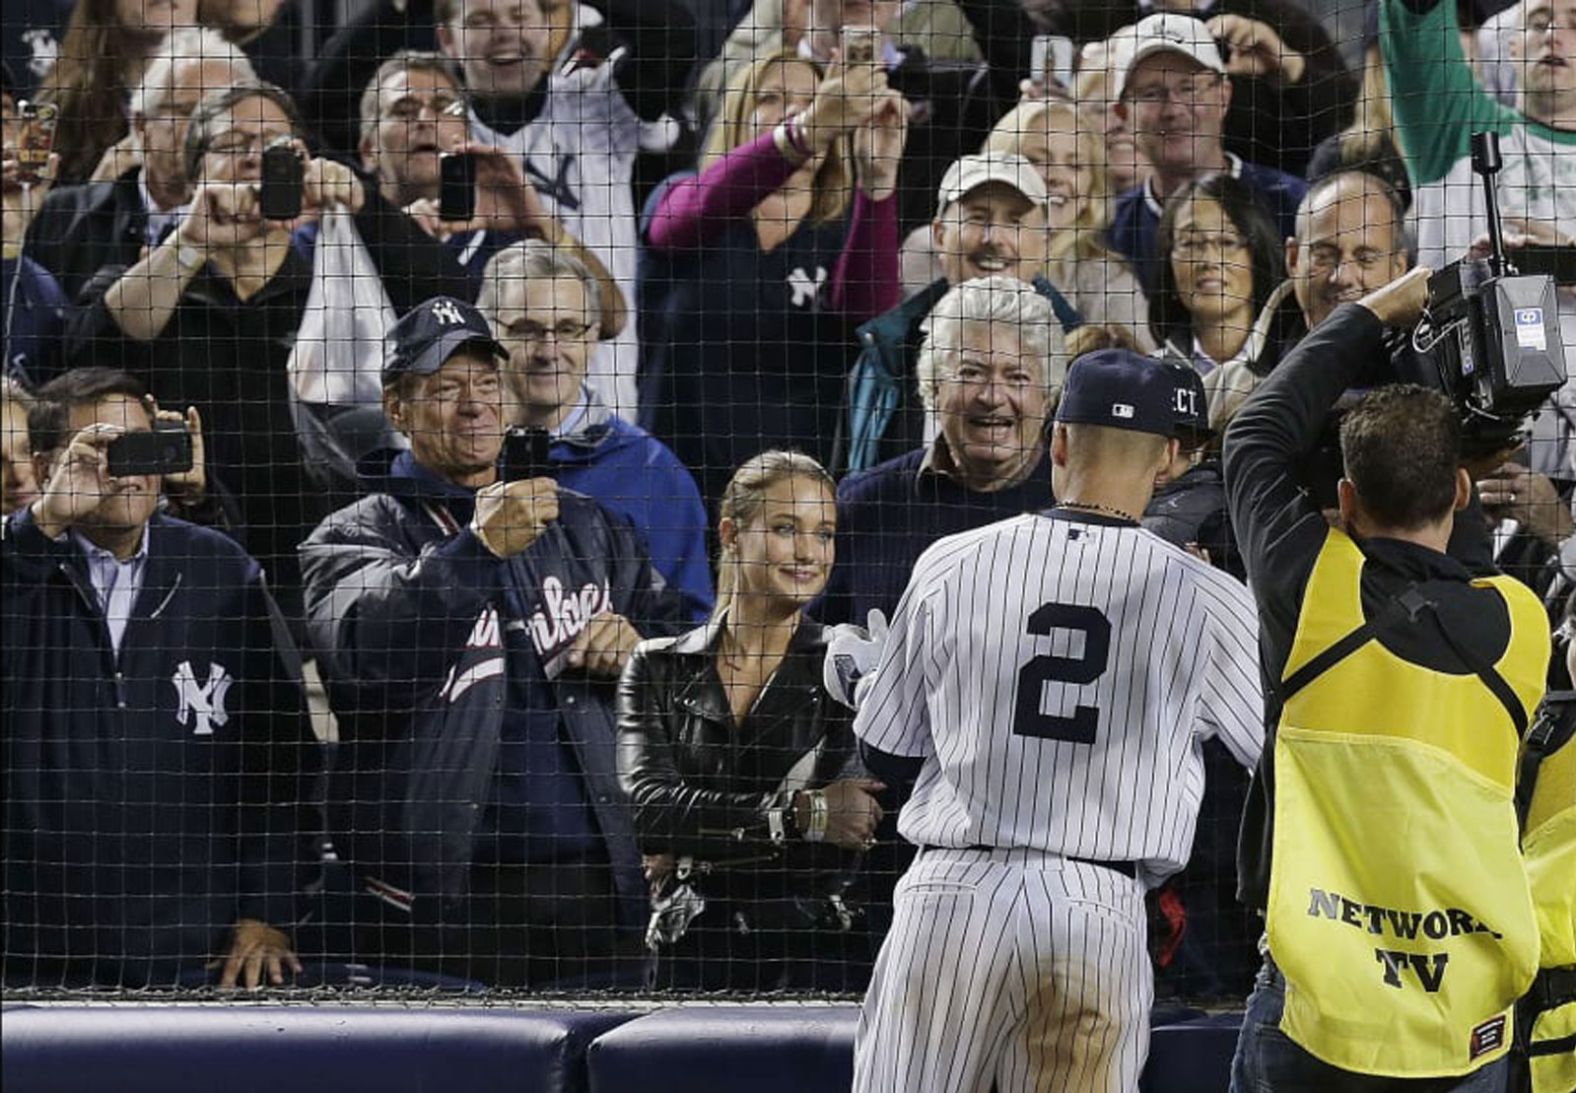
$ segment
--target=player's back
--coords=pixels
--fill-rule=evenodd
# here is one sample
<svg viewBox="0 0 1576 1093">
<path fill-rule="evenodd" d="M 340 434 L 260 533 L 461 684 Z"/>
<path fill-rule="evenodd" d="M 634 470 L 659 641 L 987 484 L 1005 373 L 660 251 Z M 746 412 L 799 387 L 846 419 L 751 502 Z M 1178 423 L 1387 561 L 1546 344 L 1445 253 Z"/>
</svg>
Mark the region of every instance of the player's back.
<svg viewBox="0 0 1576 1093">
<path fill-rule="evenodd" d="M 1255 760 L 1262 736 L 1262 703 L 1256 663 L 1257 620 L 1251 597 L 1239 583 L 1131 523 L 1054 510 L 1006 521 L 941 541 L 920 559 L 893 628 L 906 625 L 926 649 L 905 683 L 924 688 L 923 708 L 910 715 L 927 723 L 930 752 L 899 825 L 903 836 L 918 845 L 1024 847 L 1085 859 L 1145 861 L 1150 875 L 1164 875 L 1186 862 L 1203 787 L 1200 742 L 1216 731 L 1245 764 Z M 879 678 L 870 700 L 878 703 L 896 679 Z M 880 748 L 878 719 L 864 735 Z"/>
</svg>

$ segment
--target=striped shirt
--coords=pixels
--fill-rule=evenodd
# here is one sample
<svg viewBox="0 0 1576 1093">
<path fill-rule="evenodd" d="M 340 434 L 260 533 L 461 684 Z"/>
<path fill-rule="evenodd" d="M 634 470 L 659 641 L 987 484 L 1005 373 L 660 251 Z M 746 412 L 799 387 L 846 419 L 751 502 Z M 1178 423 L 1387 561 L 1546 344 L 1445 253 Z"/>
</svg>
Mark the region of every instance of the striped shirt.
<svg viewBox="0 0 1576 1093">
<path fill-rule="evenodd" d="M 1257 615 L 1250 593 L 1235 580 L 1135 525 L 1056 510 L 1014 518 L 940 541 L 922 555 L 898 607 L 872 689 L 860 710 L 854 729 L 867 746 L 924 761 L 912 796 L 900 815 L 899 831 L 920 845 L 1018 847 L 1091 860 L 1139 861 L 1151 882 L 1181 869 L 1188 859 L 1203 789 L 1202 742 L 1216 735 L 1245 767 L 1256 763 L 1263 739 Z"/>
</svg>

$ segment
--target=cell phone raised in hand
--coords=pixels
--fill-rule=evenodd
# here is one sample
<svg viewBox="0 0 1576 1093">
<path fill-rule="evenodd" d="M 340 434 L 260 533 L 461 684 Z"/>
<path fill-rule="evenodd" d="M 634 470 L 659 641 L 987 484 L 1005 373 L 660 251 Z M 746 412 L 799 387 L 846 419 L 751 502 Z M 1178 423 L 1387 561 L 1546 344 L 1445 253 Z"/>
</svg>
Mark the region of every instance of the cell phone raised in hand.
<svg viewBox="0 0 1576 1093">
<path fill-rule="evenodd" d="M 552 468 L 549 456 L 550 436 L 546 429 L 534 426 L 516 427 L 509 428 L 505 436 L 499 463 L 499 479 L 506 483 L 534 478 L 552 476 Z"/>
<path fill-rule="evenodd" d="M 17 106 L 20 123 L 20 133 L 16 152 L 18 166 L 16 179 L 25 185 L 33 185 L 40 181 L 53 149 L 59 108 L 51 103 L 36 103 L 24 101 Z"/>
<path fill-rule="evenodd" d="M 190 471 L 193 466 L 192 438 L 184 423 L 159 422 L 153 430 L 124 433 L 106 447 L 109 474 L 115 477 L 176 474 Z"/>
<path fill-rule="evenodd" d="M 474 153 L 465 152 L 461 153 L 444 153 L 439 156 L 440 180 L 439 219 L 448 222 L 469 222 L 475 215 L 476 157 Z"/>
<path fill-rule="evenodd" d="M 293 138 L 280 138 L 269 144 L 262 154 L 261 177 L 259 192 L 259 208 L 261 217 L 266 220 L 281 221 L 293 220 L 301 215 L 303 205 L 304 165 L 294 146 Z"/>
<path fill-rule="evenodd" d="M 845 66 L 872 63 L 876 60 L 880 37 L 880 31 L 873 25 L 856 25 L 844 25 L 841 31 L 841 45 L 842 61 Z"/>
</svg>

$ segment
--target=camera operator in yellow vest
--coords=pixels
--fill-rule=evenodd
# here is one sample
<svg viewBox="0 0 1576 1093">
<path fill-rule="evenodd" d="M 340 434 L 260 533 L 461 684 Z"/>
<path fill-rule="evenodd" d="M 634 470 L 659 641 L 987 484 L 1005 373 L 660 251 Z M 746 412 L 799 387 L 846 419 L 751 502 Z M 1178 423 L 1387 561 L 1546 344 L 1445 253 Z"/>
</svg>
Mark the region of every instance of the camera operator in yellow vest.
<svg viewBox="0 0 1576 1093">
<path fill-rule="evenodd" d="M 1362 394 L 1341 416 L 1339 520 L 1327 520 L 1299 484 L 1299 464 L 1316 447 L 1334 404 L 1384 352 L 1384 329 L 1412 327 L 1427 299 L 1427 271 L 1420 268 L 1338 309 L 1290 353 L 1247 401 L 1225 439 L 1225 475 L 1230 508 L 1259 607 L 1270 735 L 1243 821 L 1242 897 L 1266 913 L 1267 957 L 1249 1004 L 1231 1080 L 1234 1090 L 1500 1092 L 1506 1083 L 1514 1002 L 1527 990 L 1539 965 L 1539 931 L 1520 841 L 1515 795 L 1519 747 L 1543 692 L 1551 648 L 1546 617 L 1534 593 L 1508 577 L 1469 568 L 1449 552 L 1456 515 L 1470 501 L 1471 479 L 1462 467 L 1460 412 L 1444 395 L 1415 386 L 1384 385 Z"/>
<path fill-rule="evenodd" d="M 1568 1093 L 1576 1088 L 1576 691 L 1550 692 L 1523 752 L 1517 798 L 1525 804 L 1522 844 L 1541 937 L 1541 971 L 1518 1011 L 1518 1035 L 1525 1057 L 1526 1080 L 1520 1088 L 1535 1093 Z M 1576 597 L 1568 599 L 1563 630 L 1566 638 L 1565 663 L 1570 679 L 1576 682 Z"/>
</svg>

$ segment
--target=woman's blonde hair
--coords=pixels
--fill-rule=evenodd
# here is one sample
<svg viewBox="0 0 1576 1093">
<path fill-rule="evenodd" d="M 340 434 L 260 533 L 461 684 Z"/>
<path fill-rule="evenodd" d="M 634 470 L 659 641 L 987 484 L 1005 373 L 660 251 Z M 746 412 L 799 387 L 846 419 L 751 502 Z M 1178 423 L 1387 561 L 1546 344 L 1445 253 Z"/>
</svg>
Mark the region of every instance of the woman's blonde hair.
<svg viewBox="0 0 1576 1093">
<path fill-rule="evenodd" d="M 721 108 L 709 130 L 700 159 L 700 168 L 703 172 L 730 152 L 749 141 L 749 119 L 756 105 L 760 87 L 768 71 L 775 65 L 790 63 L 806 65 L 813 70 L 818 81 L 824 74 L 823 68 L 817 63 L 789 52 L 779 52 L 761 58 L 735 74 L 724 91 Z M 839 137 L 833 144 L 816 174 L 813 184 L 814 195 L 808 219 L 812 224 L 838 220 L 848 208 L 852 179 L 846 138 Z"/>
<path fill-rule="evenodd" d="M 719 519 L 731 520 L 738 528 L 746 527 L 760 515 L 766 504 L 766 492 L 775 483 L 796 478 L 805 478 L 818 482 L 835 497 L 836 484 L 829 472 L 811 456 L 797 451 L 775 449 L 763 452 L 745 461 L 733 475 L 723 493 L 718 507 Z M 716 603 L 712 617 L 720 621 L 738 594 L 740 561 L 725 548 L 718 563 Z"/>
<path fill-rule="evenodd" d="M 1073 224 L 1051 236 L 1047 248 L 1047 266 L 1052 267 L 1070 259 L 1103 258 L 1111 254 L 1103 241 L 1111 214 L 1111 198 L 1104 144 L 1100 133 L 1078 107 L 1068 102 L 1053 100 L 1021 101 L 998 121 L 981 146 L 981 152 L 1020 154 L 1023 138 L 1029 133 L 1049 131 L 1070 132 L 1077 138 L 1077 166 L 1089 169 L 1090 183 Z"/>
</svg>

